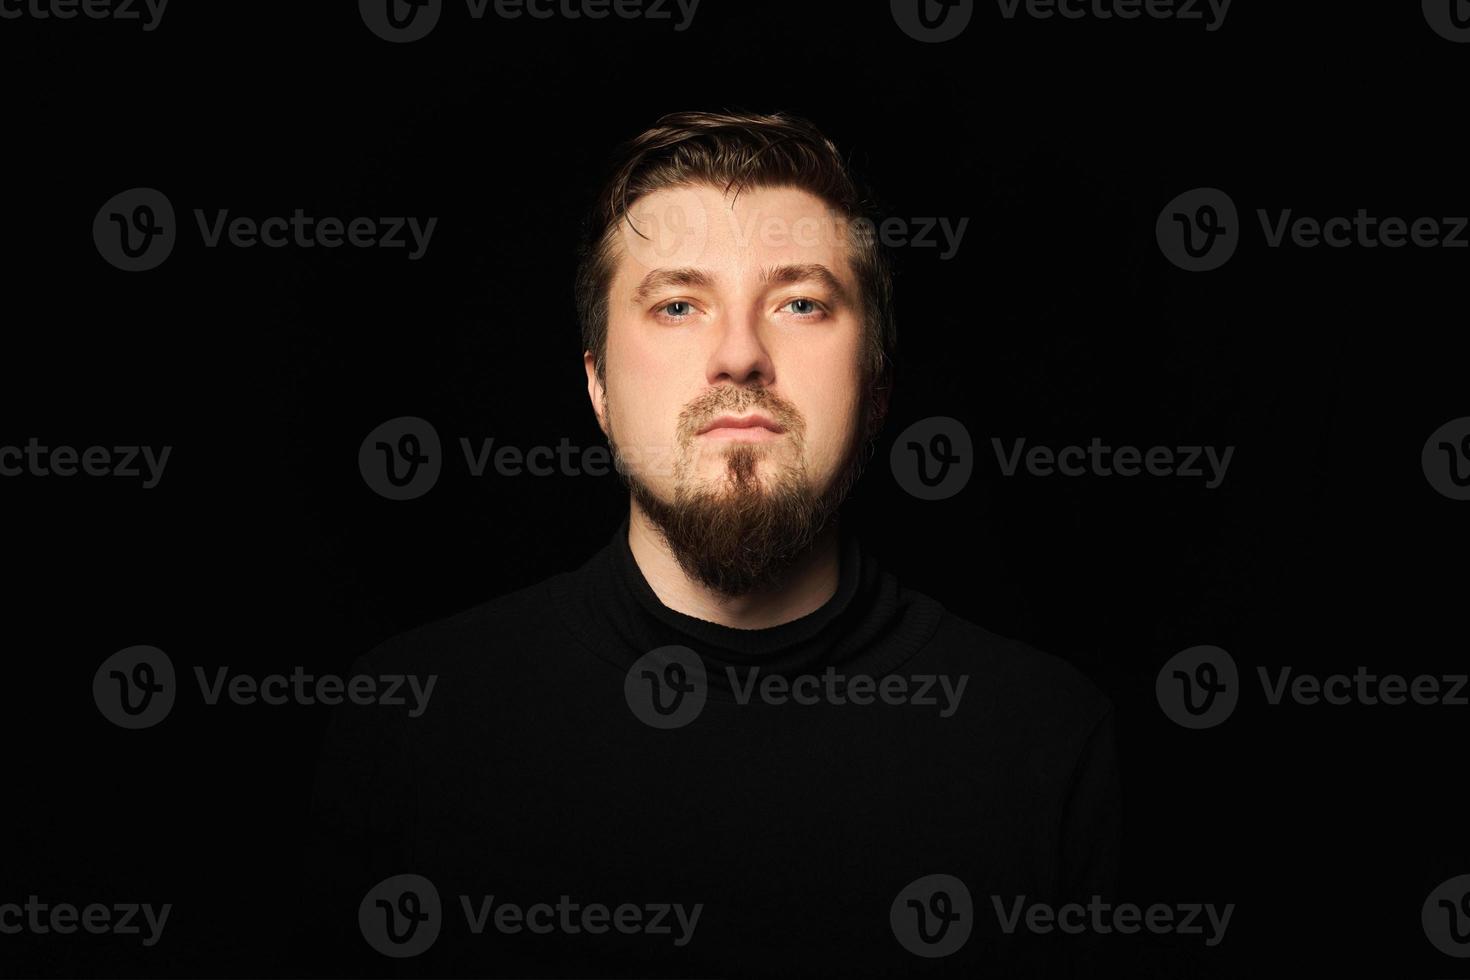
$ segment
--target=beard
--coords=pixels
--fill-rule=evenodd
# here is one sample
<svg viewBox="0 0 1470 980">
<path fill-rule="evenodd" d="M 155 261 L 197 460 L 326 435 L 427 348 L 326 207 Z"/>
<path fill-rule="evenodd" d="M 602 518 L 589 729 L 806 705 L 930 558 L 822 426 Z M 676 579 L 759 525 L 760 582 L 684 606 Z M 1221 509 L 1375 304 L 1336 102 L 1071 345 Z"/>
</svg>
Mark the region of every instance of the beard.
<svg viewBox="0 0 1470 980">
<path fill-rule="evenodd" d="M 805 467 L 804 422 L 792 406 L 760 387 L 714 388 L 681 412 L 678 425 L 672 502 L 661 498 L 627 466 L 614 437 L 611 415 L 607 414 L 609 442 L 619 475 L 686 575 L 717 593 L 731 598 L 779 588 L 788 569 L 810 550 L 826 529 L 835 523 L 838 510 L 870 457 L 876 430 L 874 406 L 869 406 L 866 423 L 844 452 L 838 473 L 824 492 L 817 492 Z M 701 448 L 694 436 L 705 422 L 722 413 L 740 414 L 753 407 L 769 415 L 785 429 L 784 440 L 791 443 L 733 441 L 713 451 L 721 456 L 718 476 L 708 482 L 692 476 Z M 796 461 L 779 463 L 763 478 L 762 463 L 784 450 Z"/>
</svg>

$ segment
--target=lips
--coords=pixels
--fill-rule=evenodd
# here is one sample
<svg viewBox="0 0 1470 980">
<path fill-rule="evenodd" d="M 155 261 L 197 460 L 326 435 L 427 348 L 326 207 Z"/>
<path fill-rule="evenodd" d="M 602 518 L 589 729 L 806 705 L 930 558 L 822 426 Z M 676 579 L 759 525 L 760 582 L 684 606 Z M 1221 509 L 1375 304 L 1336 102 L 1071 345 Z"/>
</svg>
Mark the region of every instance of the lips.
<svg viewBox="0 0 1470 980">
<path fill-rule="evenodd" d="M 757 414 L 744 417 L 738 417 L 726 415 L 720 416 L 712 420 L 699 430 L 698 434 L 704 434 L 714 430 L 726 428 L 733 429 L 762 428 L 775 433 L 781 433 L 786 430 L 776 422 L 765 416 Z"/>
</svg>

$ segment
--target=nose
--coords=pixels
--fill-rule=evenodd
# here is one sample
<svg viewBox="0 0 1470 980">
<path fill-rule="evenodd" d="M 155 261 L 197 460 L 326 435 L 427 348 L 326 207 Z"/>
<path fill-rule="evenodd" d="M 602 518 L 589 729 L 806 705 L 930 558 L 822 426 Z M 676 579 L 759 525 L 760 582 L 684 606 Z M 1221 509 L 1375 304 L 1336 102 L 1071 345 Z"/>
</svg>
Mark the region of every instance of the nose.
<svg viewBox="0 0 1470 980">
<path fill-rule="evenodd" d="M 744 313 L 727 313 L 715 327 L 717 340 L 709 356 L 707 367 L 707 383 L 711 385 L 730 384 L 741 387 L 753 385 L 770 386 L 776 382 L 774 363 L 762 336 L 763 323 L 753 311 Z"/>
</svg>

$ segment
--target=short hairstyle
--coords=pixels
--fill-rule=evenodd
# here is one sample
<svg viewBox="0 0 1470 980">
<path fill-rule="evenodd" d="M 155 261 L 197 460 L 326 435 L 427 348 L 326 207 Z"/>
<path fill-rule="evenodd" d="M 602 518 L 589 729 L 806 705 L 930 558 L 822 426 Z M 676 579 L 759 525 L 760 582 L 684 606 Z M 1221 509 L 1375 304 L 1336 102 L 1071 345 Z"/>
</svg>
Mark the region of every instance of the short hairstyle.
<svg viewBox="0 0 1470 980">
<path fill-rule="evenodd" d="M 601 192 L 583 230 L 575 288 L 584 351 L 592 351 L 598 378 L 605 378 L 609 291 L 613 275 L 613 258 L 620 221 L 630 221 L 629 208 L 644 196 L 658 190 L 702 183 L 724 185 L 726 192 L 748 188 L 791 186 L 820 198 L 847 221 L 847 228 L 873 229 L 872 205 L 833 143 L 807 120 L 786 114 L 683 112 L 665 115 L 651 128 L 619 148 L 613 173 Z M 890 385 L 896 338 L 892 293 L 892 270 L 887 256 L 875 233 L 850 234 L 852 264 L 863 306 L 865 337 L 862 361 L 865 383 L 881 389 Z"/>
</svg>

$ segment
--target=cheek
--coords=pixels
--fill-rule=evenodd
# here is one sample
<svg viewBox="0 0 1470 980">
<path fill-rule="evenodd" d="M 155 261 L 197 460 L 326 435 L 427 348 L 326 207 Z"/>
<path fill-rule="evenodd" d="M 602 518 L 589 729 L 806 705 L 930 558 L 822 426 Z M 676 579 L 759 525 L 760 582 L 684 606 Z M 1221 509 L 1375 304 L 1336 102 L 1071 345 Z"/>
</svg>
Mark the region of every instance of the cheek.
<svg viewBox="0 0 1470 980">
<path fill-rule="evenodd" d="M 607 381 L 608 408 L 618 446 L 645 481 L 656 483 L 671 471 L 670 461 L 677 448 L 677 428 L 679 415 L 683 405 L 678 391 L 669 386 L 666 376 L 655 371 L 641 370 L 633 359 L 615 363 L 610 351 Z"/>
<path fill-rule="evenodd" d="M 839 344 L 832 344 L 818 356 L 806 360 L 797 382 L 802 392 L 799 403 L 807 408 L 808 451 L 811 456 L 835 459 L 841 455 L 846 441 L 860 424 L 864 393 L 859 386 L 858 351 L 856 343 L 846 340 Z"/>
<path fill-rule="evenodd" d="M 816 472 L 829 471 L 840 464 L 854 437 L 858 424 L 859 403 L 854 378 L 845 375 L 841 378 L 829 377 L 821 384 L 808 390 L 807 396 L 803 401 L 806 418 L 806 444 L 805 453 L 808 464 Z"/>
<path fill-rule="evenodd" d="M 858 427 L 858 404 L 854 397 L 854 392 L 850 384 L 845 390 L 846 394 L 833 398 L 825 408 L 827 412 L 827 438 L 824 450 L 828 464 L 835 466 L 843 457 L 849 447 Z"/>
</svg>

